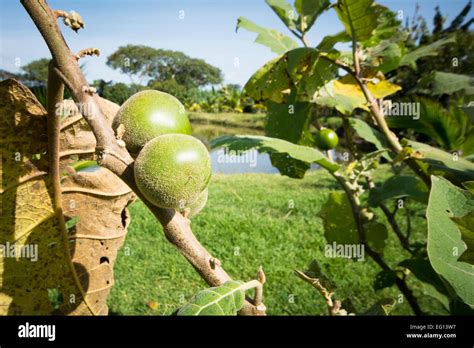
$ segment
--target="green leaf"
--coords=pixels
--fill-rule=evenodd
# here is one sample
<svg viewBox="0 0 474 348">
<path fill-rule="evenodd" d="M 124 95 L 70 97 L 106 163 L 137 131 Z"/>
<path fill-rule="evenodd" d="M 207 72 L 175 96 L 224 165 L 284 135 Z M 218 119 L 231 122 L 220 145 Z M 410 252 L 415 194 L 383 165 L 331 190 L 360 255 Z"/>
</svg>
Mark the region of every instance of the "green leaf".
<svg viewBox="0 0 474 348">
<path fill-rule="evenodd" d="M 350 204 L 346 195 L 344 192 L 335 191 L 330 194 L 327 201 L 320 211 L 318 215 L 323 221 L 325 237 L 329 244 L 335 243 L 338 245 L 355 245 L 360 243 L 358 234 Z"/>
<path fill-rule="evenodd" d="M 387 298 L 380 300 L 371 307 L 365 312 L 360 315 L 369 316 L 388 316 L 394 307 L 395 307 L 396 303 L 395 299 L 390 298 Z"/>
<path fill-rule="evenodd" d="M 345 31 L 340 32 L 333 35 L 328 35 L 323 38 L 319 44 L 318 43 L 317 49 L 321 51 L 328 51 L 332 50 L 337 43 L 349 42 L 351 39 L 350 35 Z"/>
<path fill-rule="evenodd" d="M 266 129 L 266 136 L 285 140 L 296 144 L 310 146 L 314 146 L 314 140 L 310 132 L 310 128 L 312 115 L 312 104 L 306 102 L 302 103 L 292 100 L 287 104 L 279 104 L 271 102 L 267 102 L 268 115 Z M 273 166 L 279 169 L 280 174 L 295 178 L 302 178 L 310 167 L 308 163 L 293 159 L 286 154 L 275 153 L 270 155 L 271 161 Z M 294 99 L 294 96 L 289 98 Z"/>
<path fill-rule="evenodd" d="M 473 163 L 449 153 L 422 143 L 405 139 L 402 139 L 401 144 L 404 146 L 408 146 L 422 154 L 423 157 L 418 160 L 429 165 L 430 169 L 433 174 L 443 174 L 452 181 L 456 183 L 462 184 L 462 182 L 474 180 L 474 163 Z"/>
<path fill-rule="evenodd" d="M 334 283 L 333 282 L 322 269 L 316 258 L 309 263 L 307 270 L 303 273 L 305 274 L 309 277 L 313 279 L 318 279 L 322 286 L 329 291 L 333 291 L 336 287 Z"/>
<path fill-rule="evenodd" d="M 470 135 L 472 129 L 469 117 L 463 112 L 461 108 L 453 106 L 447 111 L 439 102 L 424 98 L 414 98 L 406 101 L 419 106 L 419 117 L 395 116 L 387 116 L 386 119 L 390 128 L 398 128 L 411 129 L 417 132 L 427 135 L 444 149 L 449 151 L 460 150 Z M 405 101 L 401 101 L 398 105 L 402 106 Z"/>
<path fill-rule="evenodd" d="M 298 44 L 289 37 L 284 35 L 277 31 L 272 29 L 267 29 L 259 26 L 253 22 L 243 17 L 239 17 L 238 20 L 236 29 L 243 28 L 252 32 L 259 33 L 255 41 L 256 42 L 270 48 L 275 53 L 280 55 L 292 49 L 298 48 Z"/>
<path fill-rule="evenodd" d="M 426 255 L 424 256 L 419 256 L 401 261 L 398 265 L 411 271 L 414 276 L 425 285 L 429 285 L 435 289 L 439 293 L 447 296 L 449 293 L 446 288 L 439 276 L 433 268 L 429 260 Z"/>
<path fill-rule="evenodd" d="M 265 65 L 254 73 L 244 87 L 243 93 L 257 102 L 269 100 L 278 103 L 283 103 L 286 97 L 282 92 L 288 90 L 293 87 L 292 81 L 286 70 L 286 65 L 282 59 L 279 57 L 273 59 L 265 64 Z"/>
<path fill-rule="evenodd" d="M 382 150 L 388 148 L 385 139 L 381 133 L 377 130 L 369 125 L 364 121 L 360 119 L 354 118 L 350 118 L 349 122 L 351 126 L 361 138 L 373 144 L 378 150 Z M 391 156 L 385 152 L 381 155 L 389 161 L 393 161 L 392 160 Z"/>
<path fill-rule="evenodd" d="M 323 12 L 329 8 L 330 4 L 330 0 L 296 0 L 294 5 L 299 15 L 298 25 L 302 32 L 306 32 L 310 30 L 316 20 Z"/>
<path fill-rule="evenodd" d="M 309 163 L 316 163 L 331 172 L 335 172 L 340 168 L 339 165 L 328 160 L 324 154 L 313 148 L 305 146 L 297 145 L 287 141 L 279 139 L 262 136 L 238 135 L 234 136 L 223 136 L 211 141 L 211 148 L 226 147 L 232 150 L 249 150 L 254 148 L 259 152 L 272 154 L 273 153 L 280 153 L 287 154 L 297 160 Z"/>
<path fill-rule="evenodd" d="M 312 101 L 314 95 L 317 90 L 333 79 L 336 75 L 337 67 L 326 60 L 320 59 L 318 51 L 312 48 L 305 48 L 292 49 L 281 57 L 272 60 L 259 69 L 249 80 L 244 88 L 244 94 L 256 101 L 260 102 L 269 100 L 278 103 L 286 103 L 291 90 L 297 89 L 297 101 Z"/>
<path fill-rule="evenodd" d="M 455 36 L 451 36 L 439 40 L 425 46 L 423 46 L 408 53 L 403 56 L 399 66 L 409 66 L 416 70 L 416 61 L 421 58 L 431 56 L 437 56 L 438 52 L 443 46 L 447 44 L 456 42 Z"/>
<path fill-rule="evenodd" d="M 422 283 L 422 292 L 427 296 L 429 296 L 435 299 L 443 305 L 445 309 L 449 311 L 450 305 L 450 300 L 451 296 L 443 282 L 431 266 L 426 254 L 426 256 L 418 256 L 414 258 L 404 260 L 399 263 L 400 267 L 406 268 Z"/>
<path fill-rule="evenodd" d="M 397 276 L 395 271 L 389 270 L 391 271 L 385 270 L 383 270 L 376 275 L 373 286 L 374 290 L 376 291 L 393 286 L 395 284 Z"/>
<path fill-rule="evenodd" d="M 469 191 L 474 194 L 474 181 L 465 181 L 467 182 L 463 182 L 462 185 L 465 188 Z"/>
<path fill-rule="evenodd" d="M 373 207 L 377 206 L 386 200 L 408 197 L 415 199 L 415 200 L 426 204 L 428 200 L 428 190 L 425 184 L 419 179 L 413 176 L 397 176 L 399 175 L 391 177 L 382 184 L 382 186 L 373 188 L 369 193 L 368 204 Z"/>
<path fill-rule="evenodd" d="M 290 30 L 296 30 L 296 16 L 295 12 L 289 3 L 285 0 L 265 0 L 268 6 L 270 6 L 272 9 L 283 22 Z"/>
<path fill-rule="evenodd" d="M 180 308 L 177 314 L 179 316 L 202 316 L 209 315 L 213 316 L 236 315 L 237 313 L 243 306 L 245 298 L 245 290 L 243 287 L 244 283 L 237 281 L 228 281 L 220 286 L 207 289 L 201 291 L 194 296 L 187 305 Z"/>
<path fill-rule="evenodd" d="M 428 237 L 427 248 L 429 260 L 434 269 L 451 287 L 453 292 L 472 308 L 474 308 L 474 270 L 471 264 L 458 261 L 459 255 L 466 251 L 466 246 L 461 237 L 461 233 L 456 225 L 451 219 L 461 217 L 471 213 L 474 209 L 474 195 L 455 186 L 445 179 L 441 177 L 432 176 L 432 186 L 426 215 L 428 226 Z"/>
<path fill-rule="evenodd" d="M 366 233 L 366 239 L 369 247 L 378 253 L 382 254 L 388 237 L 388 232 L 386 227 L 384 224 L 376 222 L 370 222 L 365 225 Z"/>
<path fill-rule="evenodd" d="M 379 17 L 383 12 L 384 8 L 374 4 L 374 0 L 338 0 L 335 8 L 339 18 L 343 24 L 348 34 L 356 41 L 363 41 L 371 38 L 374 30 L 376 29 L 379 24 Z"/>
<path fill-rule="evenodd" d="M 461 239 L 466 243 L 467 248 L 458 260 L 469 263 L 474 265 L 474 210 L 468 214 L 462 217 L 452 217 L 451 220 L 456 224 L 458 228 L 461 233 Z"/>
<path fill-rule="evenodd" d="M 365 53 L 367 58 L 362 62 L 362 66 L 365 67 L 380 71 L 384 73 L 394 70 L 399 66 L 402 59 L 404 53 L 404 49 L 401 44 L 393 42 L 390 40 L 385 40 L 375 46 L 368 48 Z"/>
<path fill-rule="evenodd" d="M 434 71 L 419 80 L 415 89 L 416 92 L 426 94 L 438 96 L 444 94 L 451 94 L 462 91 L 467 95 L 471 95 L 474 94 L 474 77 L 466 75 L 436 71 Z"/>
</svg>

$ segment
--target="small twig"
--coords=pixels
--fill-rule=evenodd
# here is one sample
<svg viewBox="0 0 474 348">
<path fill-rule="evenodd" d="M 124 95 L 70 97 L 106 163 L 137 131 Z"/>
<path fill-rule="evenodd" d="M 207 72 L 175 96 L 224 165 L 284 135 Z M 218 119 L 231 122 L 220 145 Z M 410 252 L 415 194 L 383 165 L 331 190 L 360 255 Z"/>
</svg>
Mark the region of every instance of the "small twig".
<svg viewBox="0 0 474 348">
<path fill-rule="evenodd" d="M 411 212 L 409 208 L 407 207 L 405 207 L 406 217 L 406 221 L 407 225 L 406 230 L 406 238 L 409 239 L 409 236 L 410 238 L 412 228 L 411 227 Z"/>
</svg>

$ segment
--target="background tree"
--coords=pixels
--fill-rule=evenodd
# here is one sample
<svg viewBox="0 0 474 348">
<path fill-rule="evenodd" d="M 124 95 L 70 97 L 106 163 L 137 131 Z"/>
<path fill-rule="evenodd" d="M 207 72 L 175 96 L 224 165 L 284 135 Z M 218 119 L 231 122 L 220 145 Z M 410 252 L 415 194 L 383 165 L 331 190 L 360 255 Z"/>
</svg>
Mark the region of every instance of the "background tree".
<svg viewBox="0 0 474 348">
<path fill-rule="evenodd" d="M 35 60 L 22 67 L 22 71 L 24 72 L 23 76 L 23 80 L 25 81 L 28 86 L 46 86 L 48 75 L 48 68 L 49 60 L 46 58 L 40 58 L 42 59 Z"/>
<path fill-rule="evenodd" d="M 115 52 L 107 58 L 107 65 L 128 75 L 133 83 L 142 84 L 146 82 L 150 87 L 158 82 L 162 82 L 175 79 L 176 83 L 187 88 L 198 87 L 204 87 L 210 85 L 215 85 L 222 82 L 222 74 L 219 68 L 213 66 L 200 59 L 192 58 L 181 52 L 161 49 L 155 49 L 150 47 L 137 45 L 129 45 L 121 47 Z"/>
</svg>

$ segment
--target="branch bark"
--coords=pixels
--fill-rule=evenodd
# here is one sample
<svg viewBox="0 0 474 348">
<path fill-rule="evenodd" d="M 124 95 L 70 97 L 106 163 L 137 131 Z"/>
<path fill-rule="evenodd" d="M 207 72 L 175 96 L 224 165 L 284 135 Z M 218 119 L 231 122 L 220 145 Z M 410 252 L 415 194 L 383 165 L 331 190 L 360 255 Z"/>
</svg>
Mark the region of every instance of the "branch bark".
<svg viewBox="0 0 474 348">
<path fill-rule="evenodd" d="M 173 210 L 158 208 L 147 201 L 140 192 L 135 183 L 133 172 L 133 159 L 124 147 L 119 144 L 112 129 L 107 123 L 106 119 L 99 106 L 97 94 L 91 93 L 90 87 L 81 71 L 75 54 L 72 53 L 62 35 L 58 26 L 56 12 L 50 8 L 45 0 L 21 0 L 21 2 L 42 35 L 52 55 L 54 62 L 55 72 L 62 80 L 70 92 L 74 101 L 82 106 L 83 117 L 87 122 L 95 136 L 97 142 L 96 151 L 100 165 L 108 169 L 121 178 L 137 195 L 147 206 L 163 226 L 164 233 L 167 239 L 178 248 L 178 249 L 210 286 L 218 286 L 231 279 L 222 267 L 217 263 L 213 262 L 214 258 L 210 254 L 200 243 L 194 235 L 187 220 L 180 214 Z M 247 300 L 240 314 L 247 315 L 265 315 L 262 311 Z"/>
</svg>

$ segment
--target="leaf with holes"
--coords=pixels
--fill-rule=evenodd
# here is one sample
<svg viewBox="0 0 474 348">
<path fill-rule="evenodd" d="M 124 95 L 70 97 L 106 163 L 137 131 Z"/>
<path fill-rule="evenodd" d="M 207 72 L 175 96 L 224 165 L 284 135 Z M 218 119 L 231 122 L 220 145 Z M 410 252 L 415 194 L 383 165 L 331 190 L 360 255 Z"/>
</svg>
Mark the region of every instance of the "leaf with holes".
<svg viewBox="0 0 474 348">
<path fill-rule="evenodd" d="M 0 149 L 2 157 L 0 165 L 2 213 L 0 217 L 0 245 L 8 243 L 33 253 L 36 249 L 35 262 L 28 258 L 0 258 L 0 313 L 16 315 L 49 314 L 53 313 L 89 315 L 94 314 L 107 314 L 106 298 L 113 283 L 112 269 L 116 254 L 123 241 L 128 221 L 125 208 L 133 196 L 120 180 L 109 172 L 103 174 L 71 171 L 62 178 L 62 198 L 65 217 L 71 228 L 67 230 L 61 227 L 53 206 L 52 180 L 48 173 L 49 167 L 47 152 L 46 112 L 28 89 L 13 79 L 0 82 L 0 126 L 3 136 Z M 95 139 L 72 102 L 65 101 L 64 105 L 76 110 L 76 114 L 63 120 L 61 139 L 61 172 L 67 172 L 65 168 L 81 159 L 94 160 Z M 101 99 L 101 110 L 112 119 L 118 107 Z"/>
<path fill-rule="evenodd" d="M 245 290 L 244 283 L 239 281 L 228 281 L 220 286 L 206 289 L 198 293 L 192 298 L 188 304 L 179 309 L 177 316 L 204 316 L 208 315 L 212 316 L 235 315 L 243 306 L 245 298 Z"/>
<path fill-rule="evenodd" d="M 335 6 L 336 11 L 348 34 L 356 41 L 364 41 L 371 38 L 374 30 L 378 27 L 380 23 L 379 18 L 386 9 L 380 5 L 376 5 L 373 0 L 359 0 L 355 1 L 351 0 L 339 0 Z"/>
</svg>

